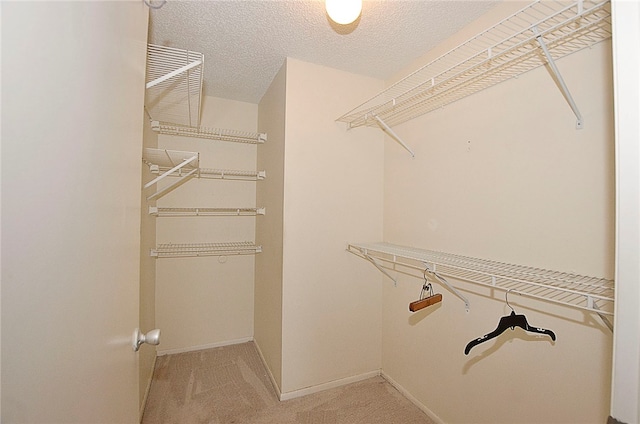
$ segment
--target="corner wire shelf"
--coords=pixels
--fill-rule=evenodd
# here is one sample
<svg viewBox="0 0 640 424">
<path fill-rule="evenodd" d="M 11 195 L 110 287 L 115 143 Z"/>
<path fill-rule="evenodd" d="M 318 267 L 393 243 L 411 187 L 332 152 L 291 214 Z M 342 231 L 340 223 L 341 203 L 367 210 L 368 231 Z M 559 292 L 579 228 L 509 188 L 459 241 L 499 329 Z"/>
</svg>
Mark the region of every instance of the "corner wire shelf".
<svg viewBox="0 0 640 424">
<path fill-rule="evenodd" d="M 149 214 L 158 217 L 176 217 L 199 216 L 249 216 L 266 215 L 266 210 L 264 207 L 260 208 L 179 208 L 161 207 L 149 206 Z"/>
<path fill-rule="evenodd" d="M 223 141 L 252 144 L 263 144 L 267 139 L 267 134 L 242 131 L 236 130 L 200 127 L 194 127 L 182 126 L 156 121 L 151 121 L 151 129 L 161 134 L 182 136 Z"/>
<path fill-rule="evenodd" d="M 258 246 L 251 242 L 229 242 L 225 243 L 200 243 L 178 244 L 168 243 L 170 244 L 159 244 L 156 248 L 151 250 L 150 257 L 163 258 L 197 257 L 210 256 L 252 255 L 262 252 L 262 247 Z"/>
<path fill-rule="evenodd" d="M 577 129 L 582 127 L 582 117 L 564 81 L 555 64 L 555 60 L 595 44 L 611 37 L 611 16 L 609 0 L 539 1 L 531 4 L 474 37 L 437 58 L 337 119 L 348 124 L 349 128 L 364 126 L 379 127 L 397 141 L 413 155 L 413 153 L 390 127 L 405 122 L 543 65 L 547 64 L 559 87 L 577 118 Z"/>
<path fill-rule="evenodd" d="M 585 276 L 493 261 L 385 243 L 360 243 L 348 245 L 347 251 L 369 261 L 388 277 L 397 282 L 386 270 L 397 270 L 398 266 L 422 271 L 438 280 L 464 301 L 469 310 L 469 301 L 443 277 L 452 278 L 504 291 L 512 291 L 524 296 L 584 310 L 598 314 L 609 328 L 613 329 L 608 317 L 614 315 L 614 282 L 608 279 Z"/>
<path fill-rule="evenodd" d="M 177 177 L 179 180 L 158 191 L 147 197 L 147 200 L 155 199 L 160 197 L 191 178 L 202 178 L 228 180 L 258 181 L 266 178 L 266 171 L 225 170 L 221 169 L 203 168 L 199 167 L 199 152 L 192 152 L 171 150 L 150 148 L 145 148 L 143 152 L 143 160 L 149 167 L 152 172 L 160 175 L 144 185 L 144 189 L 148 188 L 166 177 Z"/>
<path fill-rule="evenodd" d="M 147 45 L 147 65 L 145 107 L 153 120 L 172 122 L 178 124 L 196 127 L 199 125 L 202 93 L 204 58 L 203 53 L 151 44 Z"/>
</svg>

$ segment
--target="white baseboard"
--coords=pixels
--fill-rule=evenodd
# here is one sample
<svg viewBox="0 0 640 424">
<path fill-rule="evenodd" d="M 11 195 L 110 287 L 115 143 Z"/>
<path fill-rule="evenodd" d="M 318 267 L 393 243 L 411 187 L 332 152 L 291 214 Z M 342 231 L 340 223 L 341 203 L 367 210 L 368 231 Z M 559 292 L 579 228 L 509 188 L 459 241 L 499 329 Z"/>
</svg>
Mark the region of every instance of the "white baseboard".
<svg viewBox="0 0 640 424">
<path fill-rule="evenodd" d="M 285 393 L 280 393 L 279 396 L 281 401 L 288 400 L 311 394 L 353 383 L 381 375 L 380 370 L 376 370 L 369 372 L 321 384 Z"/>
<path fill-rule="evenodd" d="M 254 344 L 257 350 L 264 367 L 266 370 L 272 385 L 279 399 L 282 400 L 281 397 L 281 391 L 274 376 L 273 375 L 271 370 L 267 363 L 258 343 L 254 340 Z"/>
<path fill-rule="evenodd" d="M 245 338 L 231 340 L 213 343 L 209 344 L 172 349 L 162 350 L 157 350 L 157 356 L 162 356 L 172 354 L 183 353 L 197 351 L 201 350 L 214 348 L 227 346 L 244 343 L 248 342 L 253 341 L 253 337 L 249 337 Z"/>
<path fill-rule="evenodd" d="M 445 422 L 441 419 L 432 411 L 414 397 L 412 394 L 386 374 L 383 372 L 381 372 L 381 376 L 408 399 L 416 406 L 420 409 L 431 419 L 437 424 L 445 424 Z"/>
<path fill-rule="evenodd" d="M 291 392 L 283 393 L 277 383 L 266 361 L 258 343 L 254 343 L 270 379 L 272 385 L 280 401 L 285 401 L 330 389 L 342 386 L 370 378 L 380 376 L 380 370 L 377 370 L 362 374 L 341 379 L 297 390 Z"/>
</svg>

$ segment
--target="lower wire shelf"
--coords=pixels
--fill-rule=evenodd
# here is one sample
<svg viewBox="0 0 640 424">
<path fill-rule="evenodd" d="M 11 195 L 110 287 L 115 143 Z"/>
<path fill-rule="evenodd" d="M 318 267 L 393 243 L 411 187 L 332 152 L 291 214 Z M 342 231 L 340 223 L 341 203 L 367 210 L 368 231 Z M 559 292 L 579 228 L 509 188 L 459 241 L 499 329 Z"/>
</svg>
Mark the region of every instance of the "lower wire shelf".
<svg viewBox="0 0 640 424">
<path fill-rule="evenodd" d="M 262 247 L 258 246 L 251 242 L 228 242 L 226 243 L 200 243 L 178 244 L 169 243 L 157 245 L 156 249 L 151 250 L 150 256 L 158 258 L 198 257 L 205 256 L 220 256 L 243 255 L 252 255 L 262 252 Z"/>
<path fill-rule="evenodd" d="M 438 277 L 442 276 L 473 283 L 504 291 L 512 291 L 524 296 L 564 305 L 596 313 L 610 326 L 605 316 L 614 316 L 614 281 L 603 278 L 591 277 L 481 259 L 384 243 L 360 243 L 347 245 L 348 251 L 369 261 L 389 277 L 394 278 L 384 270 L 398 270 L 398 267 L 406 267 L 430 272 Z"/>
<path fill-rule="evenodd" d="M 260 208 L 192 208 L 174 208 L 149 206 L 149 214 L 158 217 L 170 217 L 193 216 L 249 216 L 266 215 L 266 210 L 264 207 Z"/>
</svg>

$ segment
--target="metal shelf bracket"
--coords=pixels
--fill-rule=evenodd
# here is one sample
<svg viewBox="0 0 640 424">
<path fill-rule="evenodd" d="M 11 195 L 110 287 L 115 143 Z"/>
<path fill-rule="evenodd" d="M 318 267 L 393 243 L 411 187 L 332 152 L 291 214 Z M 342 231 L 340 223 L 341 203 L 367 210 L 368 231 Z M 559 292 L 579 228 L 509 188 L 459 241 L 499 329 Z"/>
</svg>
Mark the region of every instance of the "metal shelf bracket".
<svg viewBox="0 0 640 424">
<path fill-rule="evenodd" d="M 435 271 L 436 267 L 434 263 L 432 268 L 427 262 L 423 262 L 423 264 L 428 273 L 438 280 L 439 282 L 445 286 L 465 303 L 465 309 L 467 313 L 470 311 L 470 303 L 468 299 L 463 295 L 444 278 Z"/>
<path fill-rule="evenodd" d="M 415 158 L 415 153 L 411 149 L 378 115 L 373 115 L 373 117 L 377 122 L 380 128 L 391 137 L 396 141 L 406 150 L 410 153 L 412 158 Z"/>
<path fill-rule="evenodd" d="M 397 280 L 387 272 L 379 262 L 374 258 L 369 255 L 365 252 L 363 252 L 363 257 L 369 261 L 382 273 L 393 281 L 395 287 L 396 286 L 397 288 Z"/>
<path fill-rule="evenodd" d="M 562 93 L 576 117 L 576 129 L 583 129 L 583 118 L 561 74 L 556 65 L 554 60 L 549 51 L 546 44 L 542 38 L 542 36 L 539 32 L 537 26 L 533 26 L 533 30 L 536 40 L 540 46 L 545 56 L 549 66 L 548 68 Z"/>
</svg>

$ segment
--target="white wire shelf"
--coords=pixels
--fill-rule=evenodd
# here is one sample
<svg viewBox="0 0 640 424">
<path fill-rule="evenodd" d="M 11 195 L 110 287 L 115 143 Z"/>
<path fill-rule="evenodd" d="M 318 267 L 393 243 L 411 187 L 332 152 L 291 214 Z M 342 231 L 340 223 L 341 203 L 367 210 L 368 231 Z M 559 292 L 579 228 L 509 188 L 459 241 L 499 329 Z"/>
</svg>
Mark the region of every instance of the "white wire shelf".
<svg viewBox="0 0 640 424">
<path fill-rule="evenodd" d="M 433 273 L 450 278 L 473 283 L 504 291 L 511 290 L 524 296 L 572 307 L 604 315 L 612 316 L 614 312 L 614 282 L 608 279 L 584 276 L 567 273 L 462 256 L 384 243 L 361 243 L 348 245 L 348 251 L 371 262 L 389 277 L 393 279 L 385 270 L 397 270 L 398 266 L 421 270 L 427 269 Z"/>
<path fill-rule="evenodd" d="M 267 134 L 242 131 L 236 130 L 200 127 L 194 127 L 182 126 L 156 121 L 151 121 L 151 129 L 161 134 L 184 136 L 197 138 L 232 142 L 252 144 L 263 144 L 267 139 Z"/>
<path fill-rule="evenodd" d="M 199 168 L 195 176 L 198 178 L 217 179 L 226 180 L 236 180 L 253 181 L 264 180 L 266 177 L 266 171 L 229 170 L 206 168 Z M 180 173 L 175 173 L 173 176 L 179 177 Z"/>
<path fill-rule="evenodd" d="M 611 18 L 609 1 L 586 0 L 570 1 L 544 1 L 535 2 L 434 60 L 337 119 L 348 124 L 350 128 L 362 126 L 381 126 L 380 120 L 386 126 L 394 126 L 439 108 L 508 79 L 515 77 L 540 66 L 549 64 L 557 80 L 561 80 L 553 61 L 611 37 Z M 582 126 L 580 115 L 563 81 L 559 84 L 578 119 L 578 127 Z"/>
<path fill-rule="evenodd" d="M 251 242 L 230 242 L 226 243 L 200 243 L 178 244 L 168 243 L 170 244 L 160 244 L 150 252 L 150 256 L 158 258 L 200 257 L 209 256 L 253 255 L 262 252 L 262 247 L 258 246 Z"/>
<path fill-rule="evenodd" d="M 153 120 L 164 121 L 184 125 L 198 127 L 200 120 L 201 97 L 203 77 L 204 57 L 202 53 L 157 45 L 148 44 L 147 51 L 147 65 L 145 106 Z"/>
<path fill-rule="evenodd" d="M 167 177 L 177 177 L 179 180 L 158 191 L 147 197 L 147 200 L 158 198 L 182 184 L 191 178 L 202 178 L 228 180 L 258 181 L 266 178 L 266 171 L 255 171 L 231 170 L 204 168 L 199 167 L 199 153 L 182 151 L 150 148 L 143 149 L 143 162 L 149 166 L 150 171 L 159 176 L 144 185 L 145 189 Z"/>
<path fill-rule="evenodd" d="M 158 217 L 179 217 L 202 216 L 249 216 L 266 215 L 266 210 L 264 207 L 260 208 L 179 208 L 161 207 L 149 206 L 149 214 Z"/>
</svg>

